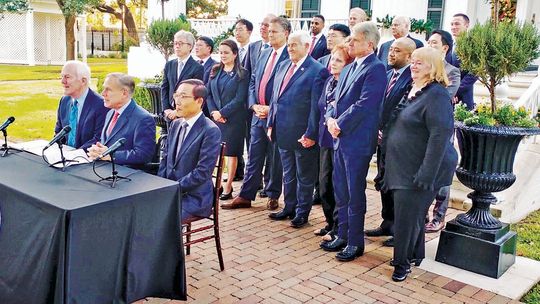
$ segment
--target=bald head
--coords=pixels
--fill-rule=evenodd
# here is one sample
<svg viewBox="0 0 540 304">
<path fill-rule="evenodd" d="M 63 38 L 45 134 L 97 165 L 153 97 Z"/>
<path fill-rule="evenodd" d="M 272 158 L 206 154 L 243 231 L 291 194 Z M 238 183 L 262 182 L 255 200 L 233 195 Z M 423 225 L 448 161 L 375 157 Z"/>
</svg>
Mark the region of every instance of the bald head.
<svg viewBox="0 0 540 304">
<path fill-rule="evenodd" d="M 416 49 L 416 45 L 412 39 L 406 37 L 402 37 L 395 40 L 392 44 L 389 50 L 388 59 L 388 65 L 397 71 L 408 64 L 409 64 L 412 52 Z"/>
<path fill-rule="evenodd" d="M 410 20 L 408 17 L 404 16 L 397 16 L 393 18 L 391 27 L 392 35 L 393 35 L 395 39 L 407 36 L 409 32 L 410 26 Z"/>
<path fill-rule="evenodd" d="M 349 28 L 351 29 L 358 23 L 362 22 L 367 21 L 368 17 L 364 10 L 358 7 L 357 7 L 350 9 L 349 18 Z"/>
</svg>

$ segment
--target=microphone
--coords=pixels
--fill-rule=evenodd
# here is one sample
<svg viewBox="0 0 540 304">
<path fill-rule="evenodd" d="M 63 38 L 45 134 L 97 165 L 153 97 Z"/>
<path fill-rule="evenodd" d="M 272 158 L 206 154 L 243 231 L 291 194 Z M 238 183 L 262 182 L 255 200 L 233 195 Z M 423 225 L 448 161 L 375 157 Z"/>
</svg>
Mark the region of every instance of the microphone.
<svg viewBox="0 0 540 304">
<path fill-rule="evenodd" d="M 123 146 L 126 140 L 125 138 L 120 138 L 104 152 L 97 157 L 96 160 L 101 159 L 106 156 L 113 153 L 121 147 Z"/>
<path fill-rule="evenodd" d="M 0 127 L 0 131 L 4 131 L 9 125 L 15 121 L 15 118 L 12 116 L 8 118 Z"/>
<path fill-rule="evenodd" d="M 61 140 L 71 131 L 71 127 L 68 125 L 69 126 L 65 126 L 53 139 L 45 146 L 43 150 L 49 149 L 48 148 Z"/>
</svg>

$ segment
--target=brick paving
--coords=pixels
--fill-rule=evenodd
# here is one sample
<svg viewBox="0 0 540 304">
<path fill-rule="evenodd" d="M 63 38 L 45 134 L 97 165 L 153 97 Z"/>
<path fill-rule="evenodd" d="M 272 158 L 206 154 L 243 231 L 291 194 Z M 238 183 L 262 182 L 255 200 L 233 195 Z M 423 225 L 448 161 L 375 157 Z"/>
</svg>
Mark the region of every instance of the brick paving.
<svg viewBox="0 0 540 304">
<path fill-rule="evenodd" d="M 258 199 L 250 209 L 230 210 L 220 210 L 220 219 L 225 270 L 220 272 L 213 240 L 192 246 L 191 255 L 186 256 L 186 263 L 189 303 L 376 303 L 510 303 L 520 302 L 441 276 L 414 267 L 407 280 L 400 283 L 393 282 L 390 277 L 393 269 L 389 264 L 393 249 L 381 246 L 384 238 L 366 239 L 365 255 L 352 262 L 342 263 L 335 260 L 335 253 L 325 252 L 319 248 L 320 237 L 314 235 L 313 230 L 324 227 L 324 216 L 320 205 L 314 206 L 307 226 L 297 229 L 289 227 L 289 221 L 272 221 L 267 218 L 266 199 Z M 366 215 L 366 229 L 375 228 L 380 222 L 380 197 L 376 191 L 367 189 L 368 211 Z M 135 303 L 140 304 L 173 304 L 184 302 L 165 299 L 150 298 Z M 458 211 L 449 208 L 447 219 L 454 218 Z M 426 242 L 434 238 L 439 234 L 426 234 Z M 240 184 L 235 182 L 235 189 L 240 189 Z"/>
</svg>

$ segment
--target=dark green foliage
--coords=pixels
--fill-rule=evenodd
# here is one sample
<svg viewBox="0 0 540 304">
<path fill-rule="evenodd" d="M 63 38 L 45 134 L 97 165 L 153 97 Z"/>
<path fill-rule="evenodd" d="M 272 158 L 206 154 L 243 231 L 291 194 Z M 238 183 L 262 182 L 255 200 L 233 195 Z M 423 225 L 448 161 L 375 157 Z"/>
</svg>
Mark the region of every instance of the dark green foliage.
<svg viewBox="0 0 540 304">
<path fill-rule="evenodd" d="M 476 111 L 468 111 L 465 105 L 460 104 L 455 107 L 454 116 L 455 120 L 464 122 L 467 125 L 501 126 L 506 126 L 527 128 L 538 127 L 538 121 L 530 117 L 530 114 L 523 106 L 516 110 L 512 105 L 508 104 L 497 107 L 494 115 L 492 114 L 492 110 L 490 106 L 482 104 L 477 106 Z"/>
<path fill-rule="evenodd" d="M 382 28 L 387 29 L 389 29 L 391 26 L 392 22 L 394 18 L 394 16 L 389 16 L 388 14 L 383 18 L 376 18 L 377 23 L 382 23 Z"/>
<path fill-rule="evenodd" d="M 418 19 L 412 18 L 410 19 L 411 23 L 410 30 L 411 32 L 420 33 L 425 33 L 430 34 L 433 29 L 432 21 L 430 20 L 425 21 L 422 19 Z"/>
</svg>

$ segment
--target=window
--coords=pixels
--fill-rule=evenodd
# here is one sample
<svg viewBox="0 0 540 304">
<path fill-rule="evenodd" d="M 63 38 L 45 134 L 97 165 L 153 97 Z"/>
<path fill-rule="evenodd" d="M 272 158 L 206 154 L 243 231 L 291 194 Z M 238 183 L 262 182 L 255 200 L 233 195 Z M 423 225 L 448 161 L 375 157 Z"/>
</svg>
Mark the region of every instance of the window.
<svg viewBox="0 0 540 304">
<path fill-rule="evenodd" d="M 350 8 L 356 7 L 360 7 L 361 8 L 365 11 L 367 12 L 371 10 L 371 0 L 351 0 L 350 4 Z"/>
<path fill-rule="evenodd" d="M 302 1 L 301 10 L 301 18 L 309 18 L 315 15 L 319 14 L 320 6 L 320 0 L 304 0 Z"/>
<path fill-rule="evenodd" d="M 444 4 L 444 0 L 429 0 L 428 3 L 427 20 L 431 20 L 433 25 L 433 29 L 440 29 L 442 25 L 443 12 Z"/>
</svg>

